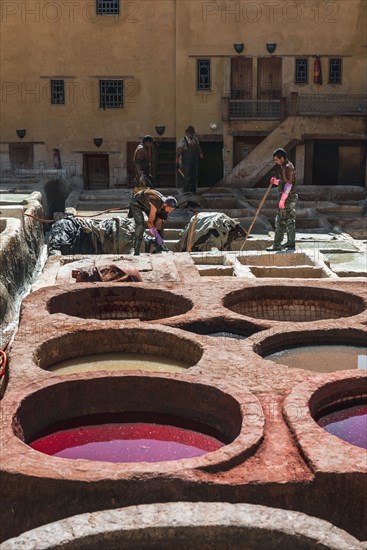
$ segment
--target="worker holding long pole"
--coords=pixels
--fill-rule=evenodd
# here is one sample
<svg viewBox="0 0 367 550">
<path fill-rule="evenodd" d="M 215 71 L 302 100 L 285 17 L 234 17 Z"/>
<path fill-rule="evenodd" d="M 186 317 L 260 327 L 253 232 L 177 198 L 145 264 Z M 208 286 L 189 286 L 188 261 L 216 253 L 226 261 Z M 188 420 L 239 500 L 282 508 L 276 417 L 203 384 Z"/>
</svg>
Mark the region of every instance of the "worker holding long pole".
<svg viewBox="0 0 367 550">
<path fill-rule="evenodd" d="M 295 250 L 295 221 L 296 217 L 295 206 L 299 196 L 294 192 L 295 184 L 295 170 L 293 164 L 287 159 L 287 155 L 284 149 L 279 148 L 274 151 L 273 155 L 273 159 L 276 165 L 280 166 L 280 171 L 279 180 L 273 173 L 268 187 L 256 211 L 255 216 L 248 230 L 240 251 L 242 251 L 246 241 L 250 234 L 259 213 L 273 185 L 278 186 L 279 196 L 278 212 L 275 221 L 275 231 L 274 242 L 272 246 L 266 249 L 268 251 Z M 283 237 L 285 232 L 287 233 L 287 242 L 282 246 Z"/>
</svg>

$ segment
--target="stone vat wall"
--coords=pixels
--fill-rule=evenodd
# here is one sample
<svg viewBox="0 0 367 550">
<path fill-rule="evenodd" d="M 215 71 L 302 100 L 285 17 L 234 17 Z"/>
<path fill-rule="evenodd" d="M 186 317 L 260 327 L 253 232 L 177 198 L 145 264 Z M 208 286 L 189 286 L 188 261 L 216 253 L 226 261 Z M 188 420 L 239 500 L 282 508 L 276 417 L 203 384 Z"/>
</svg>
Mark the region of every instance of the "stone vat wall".
<svg viewBox="0 0 367 550">
<path fill-rule="evenodd" d="M 367 298 L 364 286 L 358 281 L 286 281 L 273 283 L 229 278 L 204 278 L 162 284 L 67 284 L 43 288 L 30 294 L 23 303 L 20 327 L 10 354 L 10 375 L 8 387 L 2 402 L 2 460 L 0 478 L 3 495 L 0 501 L 4 540 L 34 527 L 81 513 L 151 503 L 187 501 L 206 501 L 252 503 L 305 513 L 328 521 L 361 539 L 366 538 L 366 497 L 363 485 L 367 469 L 361 462 L 362 450 L 339 440 L 322 430 L 313 419 L 314 395 L 332 396 L 336 387 L 351 384 L 365 392 L 366 374 L 355 370 L 328 374 L 314 373 L 279 365 L 263 359 L 258 351 L 272 338 L 271 344 L 275 346 L 298 337 L 307 331 L 327 335 L 338 331 L 351 340 L 367 335 L 366 318 Z M 26 444 L 27 437 L 37 429 L 59 418 L 92 411 L 103 403 L 115 408 L 135 395 L 141 406 L 155 411 L 163 409 L 197 417 L 224 431 L 234 440 L 222 448 L 201 458 L 171 462 L 109 465 L 101 462 L 66 460 L 39 454 Z M 115 350 L 139 345 L 142 350 L 156 349 L 161 343 L 174 357 L 181 353 L 189 358 L 190 365 L 185 372 L 168 374 L 134 372 L 61 375 L 46 370 L 55 359 L 83 354 L 95 341 L 94 347 L 103 351 L 110 346 Z M 307 296 L 319 304 L 318 315 L 297 321 L 251 316 L 255 309 L 245 307 L 251 302 L 272 301 L 286 311 L 290 300 L 302 299 L 307 307 Z M 111 296 L 115 311 L 135 302 L 139 319 L 76 316 L 72 306 L 84 291 L 89 298 L 84 307 L 106 311 L 107 300 L 100 298 Z M 156 298 L 176 305 L 171 318 L 163 306 L 157 310 L 165 317 L 145 320 L 143 306 L 148 296 L 151 309 Z M 210 336 L 211 329 L 220 330 L 224 327 L 248 337 L 240 340 Z M 241 313 L 226 306 L 242 303 Z"/>
</svg>

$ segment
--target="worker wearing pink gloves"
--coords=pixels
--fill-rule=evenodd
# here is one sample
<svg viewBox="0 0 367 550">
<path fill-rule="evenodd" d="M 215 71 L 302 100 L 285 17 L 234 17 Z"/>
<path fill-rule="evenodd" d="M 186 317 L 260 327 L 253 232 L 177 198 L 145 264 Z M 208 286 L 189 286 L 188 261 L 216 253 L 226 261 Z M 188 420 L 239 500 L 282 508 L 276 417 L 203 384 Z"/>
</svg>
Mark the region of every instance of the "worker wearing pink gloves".
<svg viewBox="0 0 367 550">
<path fill-rule="evenodd" d="M 273 177 L 269 180 L 273 185 L 277 185 L 279 193 L 279 198 L 278 211 L 275 220 L 275 232 L 274 241 L 272 247 L 266 249 L 269 251 L 295 250 L 295 242 L 296 230 L 295 226 L 296 214 L 295 207 L 299 196 L 295 192 L 295 169 L 292 163 L 287 159 L 287 155 L 284 149 L 279 148 L 274 151 L 273 156 L 274 161 L 280 168 L 279 178 Z M 287 238 L 287 242 L 282 246 L 283 237 L 286 232 Z"/>
</svg>

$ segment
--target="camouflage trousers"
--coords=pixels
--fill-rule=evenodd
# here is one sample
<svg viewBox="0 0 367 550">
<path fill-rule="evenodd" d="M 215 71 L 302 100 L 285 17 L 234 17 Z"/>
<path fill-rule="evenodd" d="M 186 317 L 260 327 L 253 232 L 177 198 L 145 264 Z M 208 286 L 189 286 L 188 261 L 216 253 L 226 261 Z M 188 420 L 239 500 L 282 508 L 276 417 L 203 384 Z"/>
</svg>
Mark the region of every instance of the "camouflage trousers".
<svg viewBox="0 0 367 550">
<path fill-rule="evenodd" d="M 286 200 L 285 207 L 284 209 L 279 209 L 275 219 L 275 226 L 274 247 L 280 247 L 282 243 L 283 238 L 286 233 L 287 236 L 287 244 L 293 246 L 295 245 L 296 228 L 295 226 L 296 216 L 296 212 L 295 207 L 298 199 L 298 195 L 294 194 Z"/>
</svg>

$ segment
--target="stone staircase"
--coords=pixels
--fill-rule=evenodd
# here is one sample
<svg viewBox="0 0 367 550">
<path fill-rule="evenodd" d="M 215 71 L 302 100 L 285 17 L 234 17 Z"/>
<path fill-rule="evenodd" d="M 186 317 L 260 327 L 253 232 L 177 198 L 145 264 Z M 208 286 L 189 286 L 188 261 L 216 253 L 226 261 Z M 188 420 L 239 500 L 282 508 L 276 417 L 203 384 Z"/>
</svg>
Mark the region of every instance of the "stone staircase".
<svg viewBox="0 0 367 550">
<path fill-rule="evenodd" d="M 220 185 L 230 188 L 253 188 L 274 167 L 273 159 L 269 156 L 269 152 L 273 151 L 277 148 L 281 147 L 286 149 L 288 153 L 296 144 L 304 141 L 304 134 L 320 134 L 331 135 L 332 122 L 329 116 L 325 116 L 321 115 L 313 117 L 303 115 L 293 116 L 289 116 L 284 120 L 253 149 L 247 157 L 240 162 L 221 180 Z M 365 121 L 361 120 L 357 123 L 362 135 L 365 131 Z"/>
<path fill-rule="evenodd" d="M 359 234 L 355 238 L 367 238 L 366 223 L 366 200 L 367 194 L 365 188 L 357 186 L 334 187 L 330 186 L 319 187 L 313 186 L 298 186 L 297 191 L 299 198 L 297 205 L 297 230 L 333 230 L 335 227 L 344 232 L 352 231 L 351 236 Z M 268 196 L 261 212 L 273 225 L 278 206 L 278 191 L 273 188 Z M 250 205 L 257 208 L 266 190 L 262 188 L 249 188 L 241 190 L 242 198 Z"/>
<path fill-rule="evenodd" d="M 103 190 L 83 191 L 79 196 L 75 206 L 76 211 L 80 213 L 93 212 L 101 212 L 109 209 L 120 208 L 125 211 L 128 207 L 132 193 L 132 189 L 107 189 Z"/>
<path fill-rule="evenodd" d="M 15 175 L 13 172 L 8 174 L 1 174 L 0 181 L 0 201 L 2 195 L 13 193 L 16 194 L 24 194 L 31 193 L 39 188 L 40 184 L 40 178 L 34 175 L 30 174 Z"/>
</svg>

